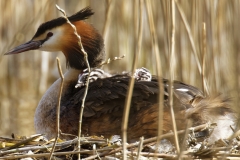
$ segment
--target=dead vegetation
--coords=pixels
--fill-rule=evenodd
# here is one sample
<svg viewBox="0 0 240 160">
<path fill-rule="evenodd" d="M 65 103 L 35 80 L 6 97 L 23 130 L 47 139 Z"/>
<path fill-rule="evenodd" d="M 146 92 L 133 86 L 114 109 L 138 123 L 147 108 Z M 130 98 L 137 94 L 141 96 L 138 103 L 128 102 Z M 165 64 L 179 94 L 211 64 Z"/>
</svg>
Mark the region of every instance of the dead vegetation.
<svg viewBox="0 0 240 160">
<path fill-rule="evenodd" d="M 156 143 L 157 137 L 154 137 L 146 139 L 140 138 L 140 141 L 130 143 L 126 145 L 127 149 L 126 156 L 127 159 L 137 158 L 142 159 L 160 158 L 175 159 L 179 158 L 188 159 L 223 158 L 230 159 L 240 157 L 239 150 L 240 145 L 238 136 L 231 139 L 219 140 L 212 144 L 208 144 L 207 137 L 211 135 L 211 130 L 213 130 L 216 125 L 207 123 L 202 125 L 191 128 L 187 130 L 181 130 L 177 132 L 178 135 L 182 135 L 188 133 L 184 142 L 184 144 L 180 155 L 178 155 L 175 146 L 171 143 L 171 139 L 173 139 L 174 134 L 171 132 L 160 136 L 161 140 L 158 146 Z M 116 135 L 110 139 L 106 139 L 102 137 L 98 137 L 94 136 L 90 137 L 81 137 L 81 143 L 82 147 L 81 151 L 77 151 L 77 147 L 78 140 L 77 138 L 67 141 L 58 140 L 58 141 L 55 147 L 55 151 L 52 156 L 56 158 L 65 159 L 74 159 L 76 154 L 81 154 L 81 157 L 87 160 L 100 158 L 105 159 L 123 159 L 122 151 L 123 151 L 122 141 Z M 16 137 L 13 139 L 0 137 L 0 159 L 15 159 L 31 157 L 31 158 L 40 159 L 48 158 L 53 147 L 54 140 L 48 141 L 41 135 L 34 135 L 30 138 L 22 137 Z"/>
</svg>

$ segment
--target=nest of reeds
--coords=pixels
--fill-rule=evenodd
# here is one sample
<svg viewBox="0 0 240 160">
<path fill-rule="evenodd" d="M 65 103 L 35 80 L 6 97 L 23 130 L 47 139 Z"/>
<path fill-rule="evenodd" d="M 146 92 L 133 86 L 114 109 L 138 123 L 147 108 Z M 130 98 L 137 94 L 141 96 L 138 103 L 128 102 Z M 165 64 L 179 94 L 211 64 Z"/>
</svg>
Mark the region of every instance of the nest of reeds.
<svg viewBox="0 0 240 160">
<path fill-rule="evenodd" d="M 228 139 L 220 139 L 211 144 L 208 142 L 208 138 L 211 134 L 217 124 L 211 124 L 207 123 L 199 126 L 190 128 L 186 130 L 182 130 L 177 132 L 180 137 L 183 136 L 179 154 L 176 148 L 173 139 L 174 134 L 171 132 L 160 136 L 161 140 L 159 142 L 157 137 L 145 139 L 142 136 L 138 141 L 127 144 L 127 159 L 142 159 L 161 158 L 174 159 L 181 158 L 190 159 L 221 158 L 225 157 L 227 159 L 236 158 L 240 156 L 239 150 L 240 146 L 240 139 L 236 132 L 236 136 Z M 42 135 L 33 135 L 30 137 L 19 137 L 12 134 L 12 138 L 8 138 L 0 137 L 0 159 L 47 159 L 50 157 L 57 159 L 76 159 L 80 153 L 81 158 L 88 160 L 93 159 L 123 159 L 123 148 L 120 136 L 115 135 L 108 139 L 102 137 L 92 136 L 80 138 L 81 148 L 78 152 L 78 138 L 66 141 L 64 140 L 58 139 L 53 152 L 54 140 L 48 140 Z"/>
</svg>

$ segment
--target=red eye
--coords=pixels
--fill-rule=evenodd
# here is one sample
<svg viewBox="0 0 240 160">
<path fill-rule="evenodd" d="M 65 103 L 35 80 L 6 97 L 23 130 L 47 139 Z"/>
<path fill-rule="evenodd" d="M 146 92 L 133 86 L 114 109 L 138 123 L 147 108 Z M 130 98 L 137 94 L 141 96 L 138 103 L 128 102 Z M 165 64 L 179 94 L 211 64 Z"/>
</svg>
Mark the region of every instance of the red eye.
<svg viewBox="0 0 240 160">
<path fill-rule="evenodd" d="M 54 35 L 53 34 L 52 32 L 48 32 L 47 35 L 48 38 Z"/>
</svg>

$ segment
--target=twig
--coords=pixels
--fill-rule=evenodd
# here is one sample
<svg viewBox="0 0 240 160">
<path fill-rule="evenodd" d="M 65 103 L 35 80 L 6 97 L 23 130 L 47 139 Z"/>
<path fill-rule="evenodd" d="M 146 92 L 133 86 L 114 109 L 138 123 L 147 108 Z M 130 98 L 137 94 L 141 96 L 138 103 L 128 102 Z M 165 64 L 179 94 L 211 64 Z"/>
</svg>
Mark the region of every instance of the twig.
<svg viewBox="0 0 240 160">
<path fill-rule="evenodd" d="M 52 158 L 53 152 L 55 151 L 55 147 L 57 142 L 59 138 L 60 130 L 60 110 L 61 100 L 63 87 L 64 81 L 64 75 L 63 75 L 60 63 L 60 60 L 57 56 L 56 60 L 57 60 L 58 71 L 61 78 L 61 82 L 60 89 L 58 95 L 58 101 L 56 111 L 57 116 L 56 117 L 56 134 L 57 134 L 55 138 L 54 144 L 51 151 L 49 158 L 51 160 Z"/>
<path fill-rule="evenodd" d="M 88 60 L 88 55 L 86 51 L 84 49 L 82 44 L 80 35 L 77 32 L 76 28 L 68 19 L 64 10 L 62 9 L 57 5 L 56 4 L 57 9 L 63 13 L 64 14 L 64 18 L 66 19 L 68 24 L 73 28 L 74 32 L 74 33 L 78 39 L 78 44 L 80 48 L 84 55 L 84 59 L 86 63 L 88 70 L 89 74 L 90 72 L 90 66 Z M 81 146 L 80 142 L 81 132 L 82 121 L 84 106 L 88 90 L 89 82 L 89 77 L 91 76 L 88 76 L 86 83 L 84 95 L 82 101 L 81 110 L 80 108 L 79 123 L 78 142 L 78 146 L 77 144 L 78 151 L 80 151 L 80 144 Z M 78 158 L 80 160 L 80 155 L 79 153 Z"/>
<path fill-rule="evenodd" d="M 131 79 L 129 85 L 127 96 L 125 102 L 124 110 L 123 115 L 122 127 L 122 131 L 123 149 L 123 160 L 126 160 L 127 158 L 126 150 L 127 148 L 127 131 L 128 121 L 129 113 L 130 109 L 131 101 L 133 90 L 135 79 L 133 75 L 131 77 Z M 137 64 L 138 60 L 138 56 L 141 51 L 142 36 L 142 32 L 143 24 L 142 26 L 143 19 L 142 21 L 143 15 L 142 17 L 143 4 L 143 0 L 140 0 L 140 8 L 139 13 L 140 11 L 139 20 L 139 27 L 138 38 L 138 42 L 137 46 L 136 51 L 134 54 L 134 56 L 132 68 L 132 74 L 133 74 L 136 69 Z"/>
<path fill-rule="evenodd" d="M 86 158 L 83 159 L 85 160 L 90 160 L 95 159 L 99 157 L 101 157 L 106 155 L 111 151 L 106 151 L 97 155 L 93 155 Z"/>
<path fill-rule="evenodd" d="M 235 138 L 240 135 L 240 130 L 237 131 L 232 135 L 227 139 L 229 140 L 233 140 L 231 139 Z"/>
<path fill-rule="evenodd" d="M 34 140 L 40 137 L 41 136 L 43 135 L 40 134 L 35 136 L 34 136 L 21 141 L 9 147 L 2 149 L 1 148 L 1 152 L 3 151 L 9 150 L 15 148 L 16 148 L 22 145 L 29 143 L 29 142 Z M 0 156 L 1 154 L 0 152 Z"/>
<path fill-rule="evenodd" d="M 178 156 L 176 155 L 172 154 L 174 155 L 169 154 L 159 153 L 152 153 L 144 152 L 140 152 L 139 155 L 147 157 L 152 157 L 167 158 L 175 158 Z M 133 155 L 138 155 L 138 152 L 129 152 L 129 155 L 131 153 Z"/>
<path fill-rule="evenodd" d="M 38 146 L 34 146 L 18 148 L 5 151 L 0 150 L 0 156 L 17 152 L 21 152 L 31 150 L 39 150 L 41 151 L 49 149 L 47 148 L 52 148 L 53 146 L 53 144 L 47 144 L 49 145 Z M 65 147 L 76 144 L 78 143 L 78 139 L 73 139 L 75 140 L 71 140 L 64 142 L 55 144 L 57 145 L 55 146 L 59 149 L 65 148 Z M 94 144 L 103 145 L 107 145 L 107 142 L 105 141 L 99 141 L 93 140 L 89 139 L 91 140 L 82 140 L 81 143 L 84 144 Z"/>
<path fill-rule="evenodd" d="M 50 153 L 40 153 L 42 154 L 24 155 L 14 155 L 2 157 L 0 157 L 0 159 L 15 159 L 31 157 L 33 158 L 44 157 L 48 157 Z M 153 157 L 170 158 L 176 158 L 177 156 L 178 155 L 173 155 L 157 153 L 154 153 L 140 152 L 140 155 L 147 157 Z M 53 153 L 54 156 L 61 155 L 69 155 L 76 154 L 80 153 L 77 151 L 71 151 L 69 152 L 61 152 Z M 240 154 L 224 152 L 225 153 L 216 153 L 216 156 L 223 156 L 225 155 L 235 157 L 240 157 Z M 98 155 L 101 156 L 99 157 L 107 155 L 112 149 L 110 148 L 106 149 L 100 149 L 96 150 L 99 151 L 97 152 L 104 151 Z M 212 148 L 208 150 L 220 151 L 223 151 L 229 149 L 231 149 L 231 147 L 218 147 L 216 148 Z M 97 157 L 97 155 L 93 155 L 86 158 L 83 160 L 89 160 L 93 159 Z M 89 154 L 93 152 L 90 150 L 86 150 L 88 151 L 79 151 L 83 154 Z M 192 153 L 190 152 L 184 152 L 184 156 L 181 158 L 186 158 L 187 155 L 192 155 Z M 139 153 L 137 152 L 127 152 L 127 154 L 131 154 L 136 155 Z"/>
<path fill-rule="evenodd" d="M 154 23 L 152 9 L 151 2 L 153 1 L 147 0 L 145 2 L 145 3 L 147 11 L 148 20 L 151 36 L 152 42 L 152 46 L 154 49 L 154 51 L 156 59 L 156 66 L 158 81 L 159 92 L 158 97 L 158 118 L 158 135 L 157 144 L 160 142 L 160 135 L 162 135 L 163 119 L 163 112 L 164 94 L 164 89 L 162 81 L 160 80 L 162 76 L 162 72 L 161 61 L 159 50 L 158 43 L 157 35 Z M 157 148 L 160 146 L 158 145 L 157 145 Z"/>
<path fill-rule="evenodd" d="M 50 153 L 40 153 L 42 154 L 38 154 L 26 155 L 28 154 L 22 155 L 14 155 L 10 156 L 0 157 L 0 159 L 15 159 L 22 158 L 33 157 L 31 158 L 36 157 L 34 158 L 43 157 L 49 157 Z M 61 152 L 57 152 L 53 153 L 53 156 L 66 155 L 70 155 L 82 153 L 83 154 L 91 154 L 92 152 L 92 150 L 88 150 L 86 151 L 77 151 Z M 113 149 L 111 148 L 107 148 L 109 149 L 101 149 L 97 150 L 98 152 L 100 151 L 104 151 L 108 152 Z M 29 150 L 31 150 L 30 148 Z M 100 153 L 99 155 L 101 155 Z"/>
<path fill-rule="evenodd" d="M 178 137 L 176 131 L 177 133 L 177 128 L 176 124 L 174 111 L 173 106 L 173 83 L 174 79 L 175 65 L 175 46 L 175 4 L 174 0 L 171 1 L 172 19 L 171 17 L 172 23 L 172 28 L 171 45 L 170 63 L 170 73 L 169 96 L 169 102 L 171 114 L 171 117 L 173 126 L 174 138 L 177 152 L 179 155 L 180 151 Z"/>
<path fill-rule="evenodd" d="M 203 130 L 209 128 L 207 127 L 213 126 L 216 124 L 214 123 L 211 124 L 207 123 L 205 124 L 204 124 L 194 127 L 189 128 L 186 130 L 182 130 L 175 132 L 178 134 L 182 134 L 186 132 L 194 130 L 195 131 Z M 144 144 L 150 143 L 156 141 L 158 137 L 154 137 L 146 139 L 143 141 L 143 145 Z M 174 133 L 167 133 L 162 135 L 161 134 L 160 139 L 167 138 L 174 136 Z M 110 155 L 118 152 L 122 150 L 123 148 L 124 147 L 120 147 L 116 149 L 115 149 L 107 154 L 103 155 L 105 156 L 106 155 Z M 132 143 L 128 145 L 127 144 L 127 148 L 137 147 L 138 145 L 138 143 Z"/>
<path fill-rule="evenodd" d="M 19 148 L 1 152 L 0 150 L 0 154 L 2 156 L 8 154 L 19 152 L 27 151 L 32 150 L 40 150 L 42 151 L 52 147 L 54 145 L 52 144 L 48 144 L 50 145 L 40 146 L 34 146 Z M 99 153 L 98 155 L 94 155 L 87 158 L 86 157 L 87 160 L 96 158 L 98 156 L 100 157 L 117 153 L 118 152 L 122 151 L 122 146 L 115 149 L 114 150 L 114 146 L 104 148 L 95 150 Z M 0 157 L 0 159 L 4 158 L 5 159 L 13 159 L 29 157 L 49 157 L 50 153 L 42 153 L 44 154 L 24 155 L 14 156 L 10 156 Z M 206 129 L 215 124 L 211 124 L 209 125 L 208 123 L 202 125 L 190 128 L 189 128 L 186 130 L 181 130 L 176 133 L 181 134 L 182 134 L 186 132 L 187 131 L 191 130 L 197 131 Z M 92 154 L 93 152 L 92 150 L 89 150 L 85 151 L 79 151 L 61 152 L 53 153 L 53 155 L 59 155 L 76 154 L 81 153 L 88 154 Z M 75 140 L 70 140 L 65 142 L 59 143 L 55 146 L 61 148 L 62 147 L 76 144 L 78 143 L 78 139 L 73 139 Z M 90 140 L 86 140 L 80 142 L 83 144 L 100 144 L 107 143 L 104 141 L 99 141 L 88 139 Z M 143 140 L 143 144 L 147 144 L 153 142 L 157 140 L 157 137 L 154 137 L 150 138 Z M 159 138 L 168 138 L 173 136 L 175 134 L 171 133 L 166 133 L 168 134 L 164 134 Z M 132 143 L 128 145 L 127 144 L 127 148 L 130 148 L 139 146 L 139 143 Z M 221 149 L 220 147 L 219 150 Z"/>
<path fill-rule="evenodd" d="M 107 60 L 101 63 L 98 67 L 100 67 L 107 64 L 111 63 L 112 61 L 121 60 L 126 56 L 124 55 L 123 55 L 119 57 L 115 57 L 112 59 L 108 58 Z"/>
<path fill-rule="evenodd" d="M 178 155 L 172 154 L 156 153 L 142 152 L 137 153 L 139 152 L 137 152 L 127 151 L 127 154 L 133 156 L 138 156 L 139 153 L 139 156 L 150 157 L 162 158 L 175 159 L 177 156 Z M 91 156 L 89 157 L 88 157 L 85 159 L 83 160 L 91 160 L 98 157 L 94 156 Z M 119 157 L 121 159 L 120 155 L 116 156 L 114 157 Z M 130 157 L 129 158 L 130 160 Z M 135 157 L 134 158 L 135 160 Z"/>
</svg>

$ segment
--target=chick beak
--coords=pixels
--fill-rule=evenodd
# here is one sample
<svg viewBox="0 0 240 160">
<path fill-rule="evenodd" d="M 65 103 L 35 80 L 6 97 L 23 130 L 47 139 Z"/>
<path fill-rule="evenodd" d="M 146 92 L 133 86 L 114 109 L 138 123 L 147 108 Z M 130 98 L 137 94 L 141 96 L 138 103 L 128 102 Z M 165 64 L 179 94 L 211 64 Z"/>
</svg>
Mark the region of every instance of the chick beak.
<svg viewBox="0 0 240 160">
<path fill-rule="evenodd" d="M 3 55 L 5 55 L 16 54 L 31 50 L 34 50 L 40 48 L 41 44 L 42 44 L 41 41 L 34 41 L 30 40 L 30 41 L 16 47 L 12 49 Z"/>
</svg>

